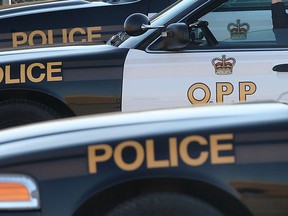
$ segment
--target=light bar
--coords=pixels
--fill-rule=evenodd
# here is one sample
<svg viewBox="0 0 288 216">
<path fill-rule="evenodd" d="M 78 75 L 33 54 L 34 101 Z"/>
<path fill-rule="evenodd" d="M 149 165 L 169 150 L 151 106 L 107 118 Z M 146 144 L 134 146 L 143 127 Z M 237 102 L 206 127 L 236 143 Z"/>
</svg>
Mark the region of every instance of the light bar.
<svg viewBox="0 0 288 216">
<path fill-rule="evenodd" d="M 0 174 L 0 210 L 15 210 L 19 209 L 23 210 L 40 209 L 39 191 L 36 182 L 30 177 L 25 175 L 17 174 Z"/>
</svg>

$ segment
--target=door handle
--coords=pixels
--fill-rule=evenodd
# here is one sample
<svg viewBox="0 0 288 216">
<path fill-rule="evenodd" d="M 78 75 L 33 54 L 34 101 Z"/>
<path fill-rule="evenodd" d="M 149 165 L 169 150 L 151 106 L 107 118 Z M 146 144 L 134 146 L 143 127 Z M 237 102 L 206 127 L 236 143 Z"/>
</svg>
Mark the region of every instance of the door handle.
<svg viewBox="0 0 288 216">
<path fill-rule="evenodd" d="M 288 72 L 288 64 L 282 64 L 274 66 L 272 70 L 278 72 Z"/>
</svg>

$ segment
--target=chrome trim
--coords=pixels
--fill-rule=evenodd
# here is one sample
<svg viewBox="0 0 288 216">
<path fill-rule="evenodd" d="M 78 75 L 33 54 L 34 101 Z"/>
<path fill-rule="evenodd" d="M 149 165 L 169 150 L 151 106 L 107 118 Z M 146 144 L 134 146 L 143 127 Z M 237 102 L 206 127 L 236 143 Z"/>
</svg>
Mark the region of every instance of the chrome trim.
<svg viewBox="0 0 288 216">
<path fill-rule="evenodd" d="M 26 186 L 30 195 L 31 199 L 30 201 L 21 201 L 1 202 L 0 200 L 0 210 L 24 210 L 39 209 L 40 207 L 40 201 L 39 190 L 36 181 L 30 177 L 26 175 L 18 174 L 0 174 L 0 183 L 6 183 L 4 182 L 15 183 L 20 183 Z"/>
</svg>

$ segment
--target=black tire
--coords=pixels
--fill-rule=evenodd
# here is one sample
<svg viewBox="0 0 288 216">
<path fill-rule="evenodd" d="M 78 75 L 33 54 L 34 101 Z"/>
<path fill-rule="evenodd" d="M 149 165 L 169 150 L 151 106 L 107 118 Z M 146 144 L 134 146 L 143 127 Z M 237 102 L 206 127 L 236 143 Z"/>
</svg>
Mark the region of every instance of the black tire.
<svg viewBox="0 0 288 216">
<path fill-rule="evenodd" d="M 172 193 L 169 192 L 165 193 L 157 193 L 144 195 L 134 198 L 123 203 L 111 210 L 106 216 L 224 216 L 224 214 L 219 211 L 214 207 L 207 203 L 199 199 L 192 196 L 176 193 Z"/>
<path fill-rule="evenodd" d="M 49 120 L 55 119 L 61 117 L 55 111 L 44 105 L 40 103 L 34 101 L 28 100 L 8 100 L 0 103 L 0 129 L 2 129 L 20 125 L 23 125 L 31 123 Z"/>
</svg>

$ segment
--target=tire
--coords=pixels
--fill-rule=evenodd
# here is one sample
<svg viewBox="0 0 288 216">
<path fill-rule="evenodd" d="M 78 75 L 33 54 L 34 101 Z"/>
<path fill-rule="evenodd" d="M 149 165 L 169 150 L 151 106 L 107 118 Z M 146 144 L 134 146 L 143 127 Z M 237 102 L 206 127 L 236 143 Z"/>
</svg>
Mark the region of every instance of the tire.
<svg viewBox="0 0 288 216">
<path fill-rule="evenodd" d="M 209 204 L 199 199 L 192 196 L 176 193 L 172 193 L 169 192 L 165 193 L 157 193 L 145 195 L 140 196 L 124 202 L 110 211 L 106 216 L 224 216 L 224 214 L 219 211 L 215 208 Z"/>
<path fill-rule="evenodd" d="M 32 123 L 60 118 L 60 116 L 55 111 L 44 105 L 40 103 L 34 101 L 28 100 L 18 100 L 14 99 L 16 100 L 7 100 L 0 103 L 0 129 L 2 129 Z"/>
</svg>

